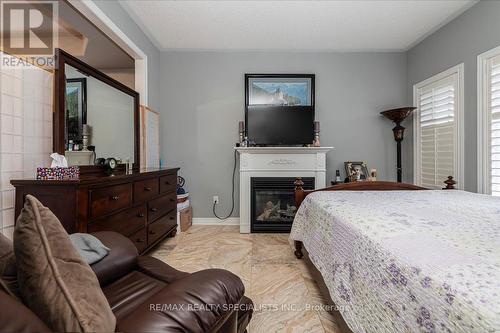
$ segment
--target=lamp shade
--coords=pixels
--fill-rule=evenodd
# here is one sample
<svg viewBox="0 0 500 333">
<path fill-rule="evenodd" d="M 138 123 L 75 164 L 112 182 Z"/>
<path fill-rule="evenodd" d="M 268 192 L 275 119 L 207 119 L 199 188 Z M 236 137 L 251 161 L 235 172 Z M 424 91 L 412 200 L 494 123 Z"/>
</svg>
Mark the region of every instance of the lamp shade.
<svg viewBox="0 0 500 333">
<path fill-rule="evenodd" d="M 86 124 L 83 124 L 82 127 L 82 135 L 85 135 L 90 136 L 91 134 L 91 129 L 92 129 L 90 125 Z"/>
<path fill-rule="evenodd" d="M 379 113 L 381 114 L 387 118 L 391 120 L 397 124 L 401 123 L 404 120 L 417 108 L 415 107 L 400 107 L 402 108 L 398 108 L 387 110 Z"/>
</svg>

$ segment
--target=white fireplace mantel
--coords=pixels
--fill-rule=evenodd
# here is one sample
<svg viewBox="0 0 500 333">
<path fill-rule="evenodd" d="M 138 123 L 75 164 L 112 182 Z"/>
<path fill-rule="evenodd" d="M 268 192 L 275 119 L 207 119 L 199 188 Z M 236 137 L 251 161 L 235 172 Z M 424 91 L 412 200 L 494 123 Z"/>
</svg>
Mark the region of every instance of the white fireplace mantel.
<svg viewBox="0 0 500 333">
<path fill-rule="evenodd" d="M 326 153 L 334 148 L 332 147 L 235 147 L 240 156 L 240 233 L 250 233 L 251 229 L 251 177 L 315 177 L 315 188 L 321 188 L 326 186 Z"/>
</svg>

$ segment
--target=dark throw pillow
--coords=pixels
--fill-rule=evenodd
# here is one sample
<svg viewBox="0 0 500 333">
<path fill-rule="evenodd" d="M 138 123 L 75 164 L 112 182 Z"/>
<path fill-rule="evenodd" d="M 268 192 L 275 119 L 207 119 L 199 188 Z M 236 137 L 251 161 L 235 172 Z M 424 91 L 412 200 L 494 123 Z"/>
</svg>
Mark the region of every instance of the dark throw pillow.
<svg viewBox="0 0 500 333">
<path fill-rule="evenodd" d="M 90 267 L 81 257 L 72 245 L 68 235 L 54 214 L 34 197 L 28 194 L 25 204 L 17 221 L 14 233 L 14 249 L 17 266 L 18 279 L 22 298 L 25 304 L 42 319 L 52 330 L 62 332 L 113 332 L 116 325 L 116 319 L 100 287 L 98 280 Z"/>
</svg>

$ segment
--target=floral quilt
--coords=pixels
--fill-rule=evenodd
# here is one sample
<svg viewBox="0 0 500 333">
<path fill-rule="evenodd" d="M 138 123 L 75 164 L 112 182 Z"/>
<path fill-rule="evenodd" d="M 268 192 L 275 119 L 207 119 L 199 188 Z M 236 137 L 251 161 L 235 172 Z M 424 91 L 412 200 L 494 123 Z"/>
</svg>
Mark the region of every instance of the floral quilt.
<svg viewBox="0 0 500 333">
<path fill-rule="evenodd" d="M 500 332 L 500 198 L 453 190 L 446 191 L 355 191 L 315 192 L 307 196 L 296 214 L 291 233 L 291 239 L 302 241 L 312 262 L 321 273 L 332 297 L 350 328 L 355 332 Z"/>
</svg>

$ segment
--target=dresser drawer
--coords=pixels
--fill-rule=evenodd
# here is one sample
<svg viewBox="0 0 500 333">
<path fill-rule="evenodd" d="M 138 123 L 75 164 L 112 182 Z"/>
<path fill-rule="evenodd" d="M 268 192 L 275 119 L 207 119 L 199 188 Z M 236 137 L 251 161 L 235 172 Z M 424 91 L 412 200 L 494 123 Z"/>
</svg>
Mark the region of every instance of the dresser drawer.
<svg viewBox="0 0 500 333">
<path fill-rule="evenodd" d="M 177 186 L 177 177 L 174 173 L 173 175 L 168 175 L 160 177 L 160 193 L 166 193 L 171 192 L 176 190 Z"/>
<path fill-rule="evenodd" d="M 146 205 L 142 205 L 131 208 L 119 213 L 91 222 L 88 226 L 88 232 L 90 233 L 100 231 L 114 231 L 122 234 L 125 236 L 129 236 L 146 225 L 146 218 L 147 214 Z"/>
<path fill-rule="evenodd" d="M 163 236 L 169 231 L 176 227 L 176 211 L 173 211 L 168 214 L 162 217 L 156 221 L 148 225 L 148 245 L 153 243 Z"/>
<path fill-rule="evenodd" d="M 90 196 L 90 214 L 91 218 L 98 217 L 119 209 L 129 206 L 132 202 L 132 189 L 131 184 L 125 184 L 121 185 L 116 185 L 104 188 L 92 189 L 89 190 Z"/>
<path fill-rule="evenodd" d="M 176 195 L 175 191 L 170 193 L 162 196 L 156 199 L 149 201 L 147 205 L 148 207 L 148 222 L 152 222 L 161 216 L 176 208 Z"/>
<path fill-rule="evenodd" d="M 159 194 L 159 189 L 158 178 L 153 178 L 145 180 L 134 182 L 134 203 L 140 203 L 146 201 L 151 198 Z"/>
<path fill-rule="evenodd" d="M 147 229 L 143 228 L 132 235 L 128 237 L 134 244 L 136 247 L 139 253 L 141 253 L 147 246 Z"/>
</svg>

